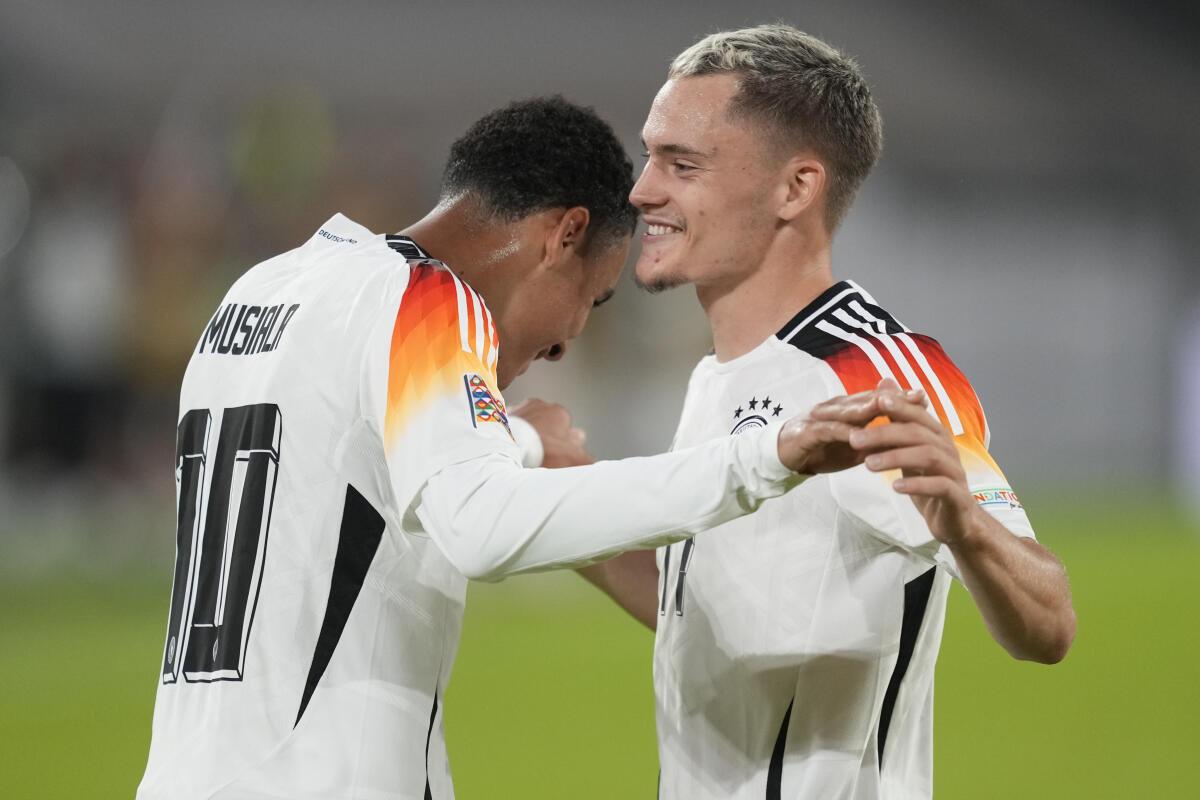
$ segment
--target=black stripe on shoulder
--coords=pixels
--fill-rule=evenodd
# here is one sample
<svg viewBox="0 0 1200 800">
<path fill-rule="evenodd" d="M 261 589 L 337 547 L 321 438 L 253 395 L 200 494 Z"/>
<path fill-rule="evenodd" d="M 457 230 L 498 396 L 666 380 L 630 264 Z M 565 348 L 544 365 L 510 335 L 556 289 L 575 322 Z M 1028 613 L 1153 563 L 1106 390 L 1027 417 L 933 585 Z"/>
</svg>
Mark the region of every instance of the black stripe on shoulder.
<svg viewBox="0 0 1200 800">
<path fill-rule="evenodd" d="M 818 358 L 826 359 L 845 349 L 856 338 L 898 334 L 907 330 L 894 316 L 873 302 L 854 283 L 842 281 L 829 288 L 809 304 L 776 334 L 778 338 Z"/>
<path fill-rule="evenodd" d="M 385 528 L 385 520 L 354 487 L 348 484 L 334 566 L 325 613 L 295 723 L 298 724 L 336 648 L 379 545 Z"/>
<path fill-rule="evenodd" d="M 904 608 L 897 660 L 883 699 L 877 741 L 878 764 L 881 770 L 888 730 L 901 685 L 911 661 L 922 625 L 936 574 L 936 566 L 904 585 Z"/>
<path fill-rule="evenodd" d="M 818 359 L 827 359 L 835 355 L 851 345 L 846 340 L 815 325 L 810 325 L 794 333 L 786 342 Z M 828 320 L 818 320 L 827 324 Z"/>
<path fill-rule="evenodd" d="M 846 281 L 840 281 L 824 291 L 797 313 L 776 333 L 776 337 L 784 341 L 789 341 L 804 328 L 811 327 L 813 321 L 821 314 L 822 310 L 836 299 L 854 290 L 853 285 Z"/>
<path fill-rule="evenodd" d="M 426 259 L 430 258 L 427 252 L 409 237 L 399 234 L 390 234 L 385 236 L 385 241 L 390 248 L 399 253 L 407 259 L 411 260 Z"/>
<path fill-rule="evenodd" d="M 826 327 L 834 320 L 834 311 L 845 309 L 851 299 L 863 300 L 862 296 L 852 284 L 846 281 L 841 281 L 828 288 L 791 319 L 776 335 L 781 340 L 817 358 L 826 359 L 843 350 L 849 343 L 828 331 Z"/>
<path fill-rule="evenodd" d="M 892 315 L 880 306 L 868 300 L 860 295 L 861 299 L 853 301 L 849 304 L 854 316 L 864 321 L 879 332 L 893 335 L 899 333 L 906 332 L 906 328 Z"/>
</svg>

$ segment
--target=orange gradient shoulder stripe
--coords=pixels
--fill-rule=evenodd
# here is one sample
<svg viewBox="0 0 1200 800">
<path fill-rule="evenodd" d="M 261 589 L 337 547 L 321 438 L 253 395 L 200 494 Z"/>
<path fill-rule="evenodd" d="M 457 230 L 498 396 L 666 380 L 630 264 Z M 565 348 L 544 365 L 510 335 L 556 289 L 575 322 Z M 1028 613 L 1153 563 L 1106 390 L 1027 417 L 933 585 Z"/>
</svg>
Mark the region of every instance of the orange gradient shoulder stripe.
<svg viewBox="0 0 1200 800">
<path fill-rule="evenodd" d="M 925 357 L 957 413 L 964 433 L 956 437 L 956 442 L 965 455 L 974 456 L 1002 478 L 1002 472 L 987 450 L 989 435 L 985 414 L 974 390 L 967 378 L 957 367 L 937 341 L 931 337 L 915 333 L 909 335 Z M 946 424 L 945 415 L 940 415 L 941 420 Z"/>
<path fill-rule="evenodd" d="M 906 333 L 918 352 L 913 354 L 904 341 L 897 349 L 907 361 L 907 365 L 917 377 L 938 418 L 947 428 L 954 429 L 953 421 L 957 421 L 962 431 L 955 437 L 958 446 L 1000 472 L 985 446 L 988 437 L 986 421 L 981 405 L 969 382 L 935 339 L 921 334 Z M 824 358 L 840 379 L 849 394 L 873 389 L 883 377 L 870 357 L 858 347 L 847 346 Z M 889 350 L 872 341 L 863 344 L 878 348 L 881 362 L 894 373 L 890 376 L 906 389 L 911 382 L 904 377 L 904 369 L 898 369 Z"/>
<path fill-rule="evenodd" d="M 406 425 L 438 395 L 451 392 L 463 394 L 462 377 L 468 373 L 476 373 L 485 379 L 493 390 L 497 390 L 495 372 L 474 348 L 474 321 L 472 292 L 442 265 L 419 264 L 412 266 L 408 284 L 398 310 L 391 337 L 384 432 L 385 446 L 390 449 Z M 470 413 L 470 408 L 464 405 L 464 414 Z M 467 309 L 461 318 L 460 308 Z"/>
</svg>

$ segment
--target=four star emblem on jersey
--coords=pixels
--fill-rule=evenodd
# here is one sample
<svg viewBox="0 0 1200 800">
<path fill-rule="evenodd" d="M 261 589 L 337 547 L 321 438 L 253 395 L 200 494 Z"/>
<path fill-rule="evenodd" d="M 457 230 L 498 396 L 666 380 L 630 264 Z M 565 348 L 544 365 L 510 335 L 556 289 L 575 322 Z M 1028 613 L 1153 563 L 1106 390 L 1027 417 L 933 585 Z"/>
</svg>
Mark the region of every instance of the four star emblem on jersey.
<svg viewBox="0 0 1200 800">
<path fill-rule="evenodd" d="M 757 394 L 747 402 L 737 407 L 733 412 L 734 426 L 731 431 L 731 435 L 735 435 L 751 429 L 765 427 L 770 419 L 780 417 L 784 406 L 772 400 L 769 394 L 765 394 L 760 398 Z"/>
<path fill-rule="evenodd" d="M 477 374 L 471 373 L 464 375 L 464 382 L 466 386 L 471 409 L 473 426 L 478 427 L 479 423 L 499 422 L 512 435 L 503 401 L 495 396 L 490 390 L 483 378 Z"/>
</svg>

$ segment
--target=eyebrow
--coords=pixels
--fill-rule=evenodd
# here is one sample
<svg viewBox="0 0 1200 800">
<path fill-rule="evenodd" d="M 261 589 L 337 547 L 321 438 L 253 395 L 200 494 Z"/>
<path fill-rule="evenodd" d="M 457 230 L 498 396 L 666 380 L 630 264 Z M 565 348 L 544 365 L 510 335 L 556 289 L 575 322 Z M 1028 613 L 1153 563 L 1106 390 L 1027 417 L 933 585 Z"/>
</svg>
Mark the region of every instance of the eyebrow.
<svg viewBox="0 0 1200 800">
<path fill-rule="evenodd" d="M 599 307 L 610 300 L 615 295 L 615 289 L 610 288 L 607 291 L 594 301 L 593 308 Z"/>
<path fill-rule="evenodd" d="M 713 154 L 681 144 L 669 143 L 667 144 L 656 145 L 653 149 L 654 152 L 667 155 L 678 155 L 707 157 Z M 642 142 L 643 149 L 647 151 L 651 149 L 643 139 Z"/>
</svg>

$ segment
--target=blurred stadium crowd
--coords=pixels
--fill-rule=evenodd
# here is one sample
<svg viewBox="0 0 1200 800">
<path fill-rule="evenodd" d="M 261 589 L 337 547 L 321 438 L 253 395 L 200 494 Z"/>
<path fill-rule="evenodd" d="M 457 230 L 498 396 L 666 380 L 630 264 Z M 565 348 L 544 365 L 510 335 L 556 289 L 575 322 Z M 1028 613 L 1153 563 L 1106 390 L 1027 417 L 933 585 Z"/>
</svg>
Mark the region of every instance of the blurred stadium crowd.
<svg viewBox="0 0 1200 800">
<path fill-rule="evenodd" d="M 138 508 L 161 517 L 173 499 L 170 470 L 179 382 L 198 331 L 231 283 L 251 264 L 301 243 L 337 208 L 381 231 L 415 217 L 425 197 L 394 189 L 408 172 L 404 163 L 385 164 L 388 143 L 335 137 L 327 109 L 316 94 L 297 90 L 266 93 L 229 118 L 223 135 L 146 138 L 132 141 L 78 130 L 16 157 L 0 157 L 0 488 L 7 526 L 43 536 L 63 526 L 106 529 L 105 510 Z"/>
<path fill-rule="evenodd" d="M 336 147 L 318 102 L 310 98 L 276 95 L 244 112 L 228 152 L 189 152 L 169 147 L 157 152 L 83 136 L 20 166 L 9 157 L 0 163 L 0 189 L 4 218 L 3 316 L 4 454 L 13 478 L 37 482 L 142 479 L 147 471 L 161 471 L 163 439 L 170 439 L 179 380 L 198 330 L 234 278 L 256 261 L 301 243 L 334 207 L 353 208 L 360 218 L 393 221 L 412 217 L 403 204 L 420 199 L 388 189 Z"/>
<path fill-rule="evenodd" d="M 445 147 L 474 117 L 515 97 L 555 91 L 597 107 L 619 130 L 636 162 L 638 128 L 670 54 L 709 29 L 785 16 L 857 54 L 875 84 L 888 132 L 884 163 L 868 184 L 839 241 L 834 271 L 861 282 L 911 322 L 941 338 L 980 388 L 997 434 L 996 448 L 1019 488 L 1046 481 L 1100 491 L 1125 482 L 1161 487 L 1177 479 L 1187 499 L 1200 495 L 1200 373 L 1194 344 L 1200 337 L 1195 258 L 1200 201 L 1199 114 L 1200 60 L 1186 43 L 1200 25 L 1183 4 L 1165 4 L 1156 17 L 1104 2 L 1085 15 L 1052 1 L 1035 21 L 1007 0 L 989 0 L 966 17 L 940 2 L 904 14 L 879 1 L 797 10 L 766 0 L 735 20 L 718 4 L 690 4 L 686 24 L 665 8 L 643 9 L 637 27 L 596 6 L 543 14 L 536 48 L 519 13 L 485 24 L 467 10 L 433 5 L 402 19 L 371 3 L 351 2 L 353 36 L 330 39 L 333 9 L 289 16 L 278 3 L 245 13 L 229 2 L 197 13 L 146 6 L 135 16 L 107 13 L 108 5 L 7 3 L 0 7 L 0 539 L 13 571 L 82 551 L 84 560 L 169 555 L 174 421 L 178 382 L 198 331 L 231 281 L 252 263 L 301 243 L 336 210 L 380 232 L 400 228 L 430 205 Z M 577 410 L 600 457 L 656 452 L 668 446 L 688 371 L 707 346 L 702 318 L 688 292 L 650 299 L 626 288 L 560 368 L 533 372 L 518 391 L 565 400 Z"/>
<path fill-rule="evenodd" d="M 1190 504 L 1200 528 L 1200 6 L 1193 2 L 923 0 L 633 2 L 345 2 L 302 5 L 279 0 L 182 4 L 101 0 L 0 0 L 0 610 L 0 670 L 10 691 L 0 698 L 1 796 L 77 797 L 131 792 L 143 768 L 174 546 L 174 441 L 179 381 L 199 331 L 232 281 L 255 262 L 300 244 L 338 210 L 379 233 L 401 229 L 432 204 L 449 142 L 482 114 L 514 98 L 559 92 L 608 118 L 640 167 L 638 133 L 670 56 L 710 31 L 782 19 L 855 54 L 871 82 L 885 121 L 885 153 L 837 238 L 834 273 L 858 281 L 907 323 L 940 339 L 980 393 L 994 435 L 992 446 L 1045 542 L 1067 562 L 1080 612 L 1080 642 L 1063 668 L 1032 674 L 992 647 L 961 591 L 954 598 L 939 678 L 939 791 L 952 796 L 1183 796 L 1195 750 L 1194 622 L 1197 545 L 1175 508 Z M 462 796 L 555 796 L 563 784 L 610 797 L 609 778 L 652 787 L 655 771 L 646 639 L 571 574 L 486 585 L 468 623 L 448 728 L 462 753 Z M 505 399 L 536 395 L 566 403 L 589 433 L 589 447 L 601 458 L 659 452 L 670 444 L 691 367 L 709 347 L 707 325 L 689 290 L 648 297 L 626 279 L 562 363 L 532 369 Z M 497 738 L 494 719 L 529 723 Z M 623 764 L 622 770 L 595 779 L 594 763 Z M 528 790 L 531 773 L 555 790 Z M 63 752 L 83 759 L 64 771 Z"/>
</svg>

